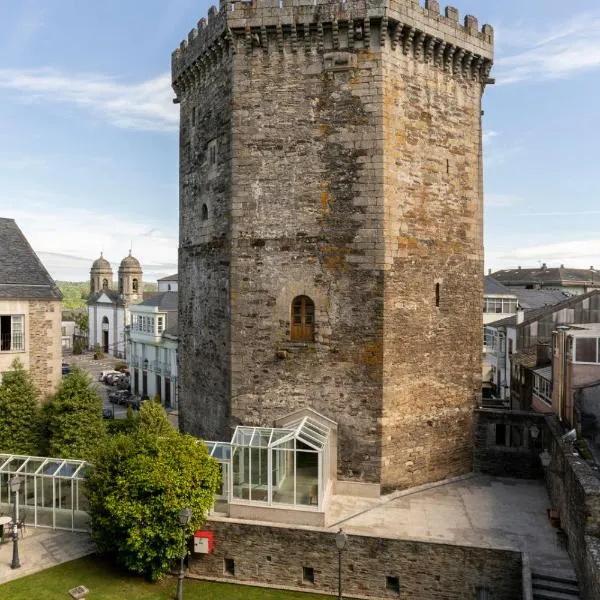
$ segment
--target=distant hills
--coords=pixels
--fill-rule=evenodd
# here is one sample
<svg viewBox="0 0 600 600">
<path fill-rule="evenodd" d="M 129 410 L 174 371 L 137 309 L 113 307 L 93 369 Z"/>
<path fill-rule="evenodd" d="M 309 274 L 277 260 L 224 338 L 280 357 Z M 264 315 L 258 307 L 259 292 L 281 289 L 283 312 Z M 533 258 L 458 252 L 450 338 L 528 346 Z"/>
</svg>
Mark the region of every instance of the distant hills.
<svg viewBox="0 0 600 600">
<path fill-rule="evenodd" d="M 76 310 L 85 308 L 86 304 L 86 299 L 90 292 L 90 281 L 85 281 L 77 282 L 56 280 L 55 282 L 63 295 L 62 310 Z M 150 282 L 143 282 L 143 291 L 157 291 L 157 284 Z"/>
</svg>

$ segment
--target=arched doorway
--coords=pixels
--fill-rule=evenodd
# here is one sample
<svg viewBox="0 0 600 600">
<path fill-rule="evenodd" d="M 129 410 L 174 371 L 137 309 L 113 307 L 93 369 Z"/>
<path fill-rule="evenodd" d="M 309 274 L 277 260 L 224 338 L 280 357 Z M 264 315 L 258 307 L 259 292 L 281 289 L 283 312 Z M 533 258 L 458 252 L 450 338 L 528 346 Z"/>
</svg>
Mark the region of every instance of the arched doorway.
<svg viewBox="0 0 600 600">
<path fill-rule="evenodd" d="M 103 353 L 109 353 L 109 321 L 106 316 L 102 318 L 102 341 Z"/>
</svg>

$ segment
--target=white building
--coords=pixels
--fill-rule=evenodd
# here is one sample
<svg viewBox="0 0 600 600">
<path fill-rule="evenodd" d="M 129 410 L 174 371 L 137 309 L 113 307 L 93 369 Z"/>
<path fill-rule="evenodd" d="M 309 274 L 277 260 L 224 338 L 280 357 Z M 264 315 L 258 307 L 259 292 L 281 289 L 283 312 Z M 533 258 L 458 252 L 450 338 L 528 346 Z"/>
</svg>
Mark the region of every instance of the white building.
<svg viewBox="0 0 600 600">
<path fill-rule="evenodd" d="M 171 291 L 178 292 L 178 274 L 174 274 L 169 276 L 158 279 L 158 292 L 164 292 Z"/>
<path fill-rule="evenodd" d="M 176 392 L 177 386 L 177 323 L 178 295 L 176 291 L 164 291 L 143 302 L 131 306 L 131 324 L 129 328 L 129 348 L 128 353 L 132 393 L 138 396 L 152 398 L 158 396 L 165 408 L 177 408 Z"/>
<path fill-rule="evenodd" d="M 143 299 L 142 271 L 139 261 L 130 254 L 120 262 L 118 274 L 118 290 L 111 289 L 113 272 L 109 262 L 102 255 L 93 263 L 90 273 L 90 280 L 91 292 L 87 303 L 88 307 L 89 327 L 88 334 L 90 350 L 99 347 L 104 352 L 119 358 L 126 358 L 126 346 L 125 329 L 130 323 L 130 306 Z"/>
</svg>

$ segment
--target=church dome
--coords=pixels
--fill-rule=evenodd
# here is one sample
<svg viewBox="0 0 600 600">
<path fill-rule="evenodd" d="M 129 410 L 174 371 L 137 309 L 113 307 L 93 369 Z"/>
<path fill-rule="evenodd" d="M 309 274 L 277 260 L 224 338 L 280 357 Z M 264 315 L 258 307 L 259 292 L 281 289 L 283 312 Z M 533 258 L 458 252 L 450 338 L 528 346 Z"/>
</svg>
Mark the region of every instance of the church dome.
<svg viewBox="0 0 600 600">
<path fill-rule="evenodd" d="M 93 262 L 92 268 L 93 270 L 108 271 L 112 271 L 110 263 L 103 257 L 103 253 L 101 253 L 101 256 Z"/>
<path fill-rule="evenodd" d="M 131 270 L 141 271 L 141 266 L 139 262 L 136 258 L 132 256 L 130 251 L 128 256 L 123 259 L 120 264 L 119 270 L 126 270 L 133 271 Z"/>
</svg>

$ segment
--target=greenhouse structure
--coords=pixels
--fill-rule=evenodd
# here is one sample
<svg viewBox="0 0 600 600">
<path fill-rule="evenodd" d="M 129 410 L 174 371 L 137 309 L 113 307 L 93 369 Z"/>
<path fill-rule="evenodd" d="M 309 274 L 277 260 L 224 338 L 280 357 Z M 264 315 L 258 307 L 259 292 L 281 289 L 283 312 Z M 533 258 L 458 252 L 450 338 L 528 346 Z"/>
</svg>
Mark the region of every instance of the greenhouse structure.
<svg viewBox="0 0 600 600">
<path fill-rule="evenodd" d="M 11 490 L 10 481 L 17 476 L 20 482 L 18 497 L 19 520 L 24 519 L 26 526 L 78 531 L 89 531 L 89 518 L 87 513 L 88 505 L 83 489 L 83 481 L 88 465 L 85 461 L 77 460 L 3 454 L 0 454 L 0 514 L 13 516 L 15 495 Z"/>
</svg>

